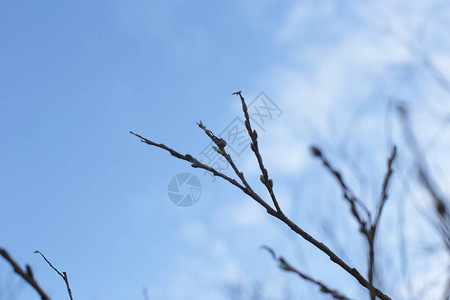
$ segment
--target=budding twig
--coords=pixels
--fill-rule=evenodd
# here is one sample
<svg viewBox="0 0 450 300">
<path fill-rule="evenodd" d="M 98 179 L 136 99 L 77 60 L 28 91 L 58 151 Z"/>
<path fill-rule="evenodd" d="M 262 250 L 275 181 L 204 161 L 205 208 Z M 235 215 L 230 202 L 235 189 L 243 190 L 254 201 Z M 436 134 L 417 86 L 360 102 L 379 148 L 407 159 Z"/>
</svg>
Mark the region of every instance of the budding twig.
<svg viewBox="0 0 450 300">
<path fill-rule="evenodd" d="M 240 97 L 245 118 L 245 126 L 252 141 L 251 148 L 255 155 L 262 173 L 262 181 L 268 191 L 275 206 L 275 210 L 268 204 L 257 194 L 253 190 L 248 184 L 243 174 L 236 166 L 231 157 L 226 151 L 226 143 L 224 143 L 200 122 L 199 126 L 217 146 L 220 154 L 227 159 L 235 172 L 242 182 L 242 185 L 234 179 L 222 173 L 207 165 L 200 162 L 189 154 L 184 155 L 163 144 L 156 143 L 130 131 L 131 134 L 141 139 L 141 142 L 145 143 L 151 146 L 157 147 L 169 152 L 173 157 L 190 162 L 192 167 L 199 168 L 209 171 L 214 175 L 222 178 L 237 187 L 257 202 L 266 209 L 267 213 L 278 219 L 303 238 L 325 254 L 335 263 L 352 276 L 364 287 L 369 290 L 373 289 L 376 296 L 383 300 L 390 300 L 391 298 L 375 287 L 364 278 L 357 269 L 350 266 L 346 263 L 323 243 L 317 240 L 291 220 L 283 213 L 274 194 L 273 187 L 273 181 L 269 178 L 267 169 L 264 166 L 261 154 L 259 150 L 256 131 L 251 129 L 250 119 L 246 103 L 240 92 L 233 93 Z"/>
<path fill-rule="evenodd" d="M 250 119 L 247 106 L 245 100 L 240 91 L 232 94 L 234 95 L 238 95 L 241 101 L 245 119 L 245 126 L 247 130 L 248 134 L 252 141 L 251 148 L 255 155 L 257 159 L 264 180 L 261 180 L 266 187 L 269 193 L 277 211 L 279 214 L 283 214 L 283 213 L 279 205 L 273 190 L 273 181 L 269 177 L 268 172 L 263 163 L 263 160 L 259 149 L 258 142 L 258 138 L 256 130 L 252 130 Z"/>
</svg>

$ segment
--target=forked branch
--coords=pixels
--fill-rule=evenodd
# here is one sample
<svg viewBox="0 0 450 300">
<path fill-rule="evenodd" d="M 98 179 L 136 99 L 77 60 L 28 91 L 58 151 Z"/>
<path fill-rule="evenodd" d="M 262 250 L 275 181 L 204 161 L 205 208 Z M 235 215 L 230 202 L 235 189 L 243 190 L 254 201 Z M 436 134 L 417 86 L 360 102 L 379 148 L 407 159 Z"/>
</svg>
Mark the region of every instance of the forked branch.
<svg viewBox="0 0 450 300">
<path fill-rule="evenodd" d="M 262 174 L 261 179 L 262 183 L 266 186 L 275 207 L 274 208 L 266 202 L 257 194 L 253 190 L 245 179 L 243 172 L 239 170 L 229 154 L 226 151 L 226 142 L 216 136 L 200 122 L 199 126 L 217 146 L 216 151 L 220 153 L 230 164 L 242 183 L 218 171 L 212 167 L 202 163 L 189 154 L 184 155 L 163 144 L 157 143 L 150 140 L 130 131 L 130 133 L 139 138 L 144 143 L 167 151 L 176 158 L 190 162 L 192 167 L 199 168 L 209 171 L 215 176 L 220 177 L 237 187 L 265 208 L 268 213 L 281 221 L 307 241 L 312 244 L 353 277 L 365 288 L 372 291 L 379 298 L 385 300 L 390 300 L 391 298 L 375 287 L 366 279 L 361 274 L 357 269 L 350 266 L 346 263 L 323 243 L 314 238 L 286 216 L 282 211 L 273 191 L 273 182 L 269 177 L 268 172 L 264 165 L 259 149 L 256 130 L 252 129 L 246 103 L 240 92 L 234 93 L 240 97 L 245 118 L 245 124 L 248 134 L 252 141 L 251 148 L 258 162 Z M 356 206 L 357 201 L 351 198 Z"/>
</svg>

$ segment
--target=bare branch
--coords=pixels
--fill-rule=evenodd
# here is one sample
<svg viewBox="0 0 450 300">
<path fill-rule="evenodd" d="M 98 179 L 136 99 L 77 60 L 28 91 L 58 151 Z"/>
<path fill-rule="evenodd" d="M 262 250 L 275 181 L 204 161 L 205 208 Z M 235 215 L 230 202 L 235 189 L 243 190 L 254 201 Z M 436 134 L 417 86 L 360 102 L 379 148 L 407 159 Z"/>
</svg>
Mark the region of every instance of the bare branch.
<svg viewBox="0 0 450 300">
<path fill-rule="evenodd" d="M 36 281 L 33 276 L 33 273 L 30 266 L 28 264 L 26 267 L 26 271 L 24 271 L 16 261 L 11 257 L 7 251 L 1 248 L 0 249 L 0 256 L 1 256 L 13 267 L 14 271 L 32 287 L 40 296 L 42 300 L 50 300 L 50 298 L 44 291 Z"/>
<path fill-rule="evenodd" d="M 245 193 L 251 197 L 260 204 L 266 209 L 268 213 L 272 215 L 276 213 L 273 208 L 269 205 L 261 198 L 257 194 L 238 183 L 236 180 L 214 169 L 214 168 L 200 162 L 191 155 L 189 154 L 183 155 L 169 147 L 168 147 L 163 144 L 159 144 L 151 141 L 145 138 L 140 135 L 130 131 L 131 134 L 136 136 L 140 138 L 143 143 L 163 149 L 169 152 L 171 155 L 183 160 L 190 162 L 193 168 L 200 168 L 206 170 L 210 172 L 215 176 L 220 177 L 242 190 Z"/>
<path fill-rule="evenodd" d="M 344 199 L 349 203 L 351 212 L 354 217 L 360 226 L 360 230 L 364 235 L 367 230 L 367 224 L 370 220 L 371 215 L 370 212 L 363 202 L 354 194 L 345 182 L 341 173 L 331 165 L 331 164 L 323 154 L 321 150 L 316 146 L 311 146 L 311 153 L 321 161 L 325 167 L 333 176 L 336 179 L 342 190 Z M 367 219 L 363 218 L 357 208 L 357 205 L 362 208 L 366 215 Z"/>
<path fill-rule="evenodd" d="M 263 163 L 263 160 L 259 149 L 256 130 L 252 130 L 250 119 L 244 97 L 242 95 L 240 90 L 239 92 L 232 93 L 239 96 L 242 104 L 242 109 L 244 113 L 245 119 L 245 126 L 247 130 L 248 134 L 252 141 L 251 148 L 255 155 L 257 159 L 260 169 L 262 173 L 261 181 L 266 187 L 269 193 L 278 213 L 282 214 L 282 211 L 279 205 L 275 195 L 273 191 L 273 181 L 269 177 L 268 172 Z"/>
<path fill-rule="evenodd" d="M 388 189 L 391 177 L 392 177 L 393 171 L 392 166 L 397 154 L 397 149 L 394 145 L 392 152 L 387 164 L 387 169 L 383 182 L 381 196 L 378 206 L 377 211 L 373 225 L 375 227 L 377 227 L 381 215 L 383 210 L 383 208 L 388 197 Z"/>
<path fill-rule="evenodd" d="M 279 263 L 279 267 L 285 271 L 295 273 L 303 279 L 319 287 L 320 291 L 325 294 L 329 294 L 331 296 L 335 299 L 344 300 L 351 300 L 340 292 L 332 289 L 323 283 L 309 276 L 295 268 L 290 264 L 281 256 L 277 257 L 276 253 L 268 246 L 262 246 L 262 248 L 268 251 L 271 255 L 273 259 Z"/>
<path fill-rule="evenodd" d="M 267 213 L 278 219 L 288 226 L 292 230 L 298 234 L 304 239 L 313 245 L 325 254 L 335 263 L 356 279 L 360 284 L 369 290 L 373 290 L 377 297 L 384 300 L 390 300 L 391 298 L 372 285 L 369 281 L 364 278 L 356 268 L 351 267 L 346 263 L 323 243 L 317 240 L 284 215 L 280 208 L 273 192 L 272 184 L 267 171 L 264 166 L 261 155 L 259 151 L 256 131 L 252 130 L 250 123 L 247 107 L 245 101 L 240 92 L 235 93 L 240 96 L 244 113 L 246 120 L 245 124 L 252 141 L 251 147 L 258 161 L 262 173 L 262 180 L 269 192 L 276 208 L 276 211 L 269 205 L 243 181 L 243 186 L 235 180 L 207 165 L 200 162 L 188 154 L 184 155 L 163 144 L 158 144 L 130 131 L 130 133 L 141 139 L 141 141 L 151 146 L 157 147 L 167 151 L 176 158 L 190 162 L 192 167 L 199 168 L 209 171 L 214 175 L 224 179 L 240 189 L 252 198 L 266 209 Z M 201 123 L 198 124 L 219 148 L 218 149 L 228 161 L 232 161 L 231 157 L 225 152 L 226 143 L 224 143 L 218 138 Z M 243 175 L 233 163 L 231 164 L 237 176 L 243 179 Z M 354 204 L 357 200 L 352 197 Z"/>
<path fill-rule="evenodd" d="M 34 253 L 40 254 L 43 258 L 54 271 L 58 273 L 57 274 L 61 276 L 65 283 L 70 299 L 73 300 L 72 292 L 70 287 L 68 277 L 66 272 L 62 272 L 62 273 L 55 267 L 52 264 L 41 252 L 36 250 Z"/>
</svg>

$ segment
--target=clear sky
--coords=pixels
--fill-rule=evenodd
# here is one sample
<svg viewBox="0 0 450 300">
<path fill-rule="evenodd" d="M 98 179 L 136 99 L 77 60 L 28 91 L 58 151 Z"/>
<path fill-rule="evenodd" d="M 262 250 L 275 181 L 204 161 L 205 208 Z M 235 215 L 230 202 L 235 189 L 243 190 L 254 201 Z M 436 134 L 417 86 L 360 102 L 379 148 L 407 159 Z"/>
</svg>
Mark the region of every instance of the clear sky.
<svg viewBox="0 0 450 300">
<path fill-rule="evenodd" d="M 427 95 L 434 96 L 428 108 L 442 115 L 450 111 L 441 101 L 449 98 L 401 39 L 412 40 L 447 74 L 450 67 L 450 44 L 448 40 L 450 5 L 447 1 L 328 1 L 134 1 L 0 1 L 0 247 L 5 247 L 19 262 L 31 264 L 39 281 L 54 299 L 67 298 L 63 281 L 32 251 L 41 250 L 59 268 L 68 272 L 75 298 L 88 300 L 143 299 L 142 288 L 146 288 L 151 299 L 224 299 L 225 284 L 241 282 L 248 287 L 260 282 L 264 294 L 271 299 L 282 299 L 282 294 L 288 290 L 309 300 L 317 292 L 291 275 L 282 273 L 259 246 L 267 244 L 318 278 L 326 279 L 333 286 L 344 286 L 354 298 L 364 292 L 323 256 L 292 234 L 241 193 L 222 181 L 211 182 L 210 177 L 158 149 L 151 148 L 129 134 L 130 130 L 195 156 L 210 142 L 195 124 L 200 120 L 218 134 L 240 113 L 238 98 L 230 94 L 240 89 L 250 102 L 263 90 L 284 113 L 267 124 L 266 131 L 260 134 L 262 151 L 281 203 L 295 220 L 318 237 L 327 239 L 326 228 L 333 231 L 335 250 L 355 225 L 339 201 L 339 190 L 307 152 L 309 144 L 318 143 L 343 168 L 352 160 L 359 168 L 346 168 L 361 195 L 375 200 L 391 144 L 385 127 L 388 98 L 396 97 L 412 101 L 420 109 Z M 200 201 L 190 208 L 177 208 L 168 199 L 167 186 L 172 176 L 188 171 L 200 179 L 203 188 Z M 0 262 L 0 289 L 14 284 L 15 299 L 32 299 L 35 293 L 19 281 L 4 262 Z M 255 163 L 248 150 L 236 160 L 256 186 L 260 178 Z M 352 265 L 365 266 L 361 251 L 363 242 L 353 242 L 344 246 Z M 393 216 L 399 205 L 392 203 Z M 427 135 L 424 127 L 419 127 L 420 134 Z M 428 117 L 418 114 L 419 121 Z"/>
</svg>

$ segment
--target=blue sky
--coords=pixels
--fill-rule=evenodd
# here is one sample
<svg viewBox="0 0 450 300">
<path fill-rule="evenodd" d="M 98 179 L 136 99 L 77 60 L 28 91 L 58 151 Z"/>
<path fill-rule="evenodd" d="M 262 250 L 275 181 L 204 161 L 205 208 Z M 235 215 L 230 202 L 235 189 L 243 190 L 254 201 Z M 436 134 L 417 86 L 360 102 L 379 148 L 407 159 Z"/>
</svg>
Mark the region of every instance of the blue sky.
<svg viewBox="0 0 450 300">
<path fill-rule="evenodd" d="M 334 228 L 336 240 L 345 239 L 347 231 L 355 227 L 343 208 L 328 198 L 339 198 L 339 191 L 306 150 L 312 142 L 324 147 L 348 174 L 354 172 L 342 158 L 351 157 L 371 183 L 351 178 L 360 193 L 370 199 L 377 194 L 389 147 L 385 125 L 387 98 L 394 96 L 411 100 L 419 112 L 417 118 L 428 118 L 420 112 L 422 107 L 445 115 L 449 108 L 441 102 L 446 96 L 406 47 L 386 33 L 388 29 L 407 39 L 416 41 L 446 73 L 450 64 L 450 48 L 445 35 L 450 7 L 445 1 L 384 1 L 377 4 L 369 1 L 231 1 L 224 3 L 201 1 L 56 1 L 16 3 L 8 0 L 0 3 L 0 114 L 2 145 L 0 152 L 0 245 L 9 250 L 18 261 L 31 264 L 39 281 L 55 300 L 66 297 L 63 282 L 32 252 L 39 249 L 61 269 L 67 271 L 76 299 L 142 299 L 142 288 L 147 287 L 151 299 L 223 299 L 223 285 L 230 282 L 262 283 L 267 297 L 280 300 L 280 292 L 291 288 L 293 295 L 315 295 L 315 290 L 278 269 L 267 254 L 259 250 L 260 245 L 268 244 L 319 278 L 327 279 L 332 286 L 343 286 L 355 297 L 364 292 L 307 244 L 299 240 L 243 195 L 221 181 L 212 182 L 199 171 L 159 150 L 148 147 L 129 134 L 131 130 L 186 153 L 197 155 L 209 142 L 195 124 L 200 120 L 218 133 L 240 114 L 238 99 L 230 94 L 241 89 L 249 101 L 263 91 L 284 111 L 283 115 L 269 124 L 267 132 L 261 135 L 262 152 L 273 175 L 281 202 L 294 219 L 317 236 L 327 239 L 319 226 L 322 212 Z M 202 181 L 203 192 L 200 202 L 185 210 L 174 206 L 168 199 L 166 191 L 169 180 L 180 172 L 192 172 Z M 3 282 L 19 284 L 17 299 L 29 299 L 34 292 L 22 286 L 5 263 L 0 262 L 0 275 Z M 259 175 L 249 152 L 237 160 L 257 186 Z M 345 247 L 354 265 L 364 266 L 361 241 Z M 424 137 L 435 130 L 433 123 L 426 121 L 419 131 Z M 432 154 L 444 158 L 440 147 Z M 427 95 L 433 95 L 432 101 L 420 101 Z"/>
</svg>

